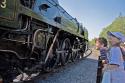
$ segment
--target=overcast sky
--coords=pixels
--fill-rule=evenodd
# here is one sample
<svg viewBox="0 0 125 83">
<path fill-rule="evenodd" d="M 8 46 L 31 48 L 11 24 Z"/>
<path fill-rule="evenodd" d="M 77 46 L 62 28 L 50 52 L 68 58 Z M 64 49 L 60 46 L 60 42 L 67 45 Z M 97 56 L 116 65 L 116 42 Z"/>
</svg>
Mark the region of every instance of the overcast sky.
<svg viewBox="0 0 125 83">
<path fill-rule="evenodd" d="M 76 18 L 79 22 L 83 23 L 83 27 L 84 26 L 88 29 L 89 33 L 89 39 L 91 39 L 95 37 L 98 37 L 99 34 L 102 29 L 103 28 L 107 26 L 112 23 L 112 22 L 115 18 L 119 16 L 120 12 L 121 12 L 124 17 L 125 15 L 125 0 L 59 0 L 60 5 L 71 15 Z"/>
</svg>

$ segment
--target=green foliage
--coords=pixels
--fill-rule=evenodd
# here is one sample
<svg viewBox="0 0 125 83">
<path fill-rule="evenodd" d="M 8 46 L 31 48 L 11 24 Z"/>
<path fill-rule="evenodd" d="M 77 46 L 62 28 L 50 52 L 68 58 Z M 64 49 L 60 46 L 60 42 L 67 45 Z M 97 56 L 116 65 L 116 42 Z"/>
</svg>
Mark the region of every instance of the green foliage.
<svg viewBox="0 0 125 83">
<path fill-rule="evenodd" d="M 125 33 L 125 17 L 120 16 L 116 18 L 112 23 L 113 24 L 111 24 L 105 28 L 103 28 L 103 29 L 99 36 L 101 37 L 105 37 L 105 39 L 107 35 L 107 31 L 112 31 L 113 32 L 118 31 L 123 33 L 124 35 Z"/>
<path fill-rule="evenodd" d="M 89 42 L 90 46 L 95 46 L 95 38 L 90 41 Z"/>
<path fill-rule="evenodd" d="M 112 31 L 113 32 L 118 31 L 123 33 L 124 35 L 125 33 L 125 17 L 120 16 L 118 17 L 108 26 L 104 28 L 103 29 L 99 36 L 100 37 L 105 37 L 106 39 L 107 35 L 107 31 Z M 90 41 L 89 40 L 89 44 L 92 46 L 95 46 L 95 38 Z"/>
</svg>

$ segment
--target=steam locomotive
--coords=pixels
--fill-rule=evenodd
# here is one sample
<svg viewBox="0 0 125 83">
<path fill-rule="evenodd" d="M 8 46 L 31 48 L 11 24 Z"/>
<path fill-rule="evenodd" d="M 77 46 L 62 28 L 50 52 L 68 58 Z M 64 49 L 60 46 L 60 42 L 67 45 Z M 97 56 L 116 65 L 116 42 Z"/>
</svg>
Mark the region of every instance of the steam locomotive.
<svg viewBox="0 0 125 83">
<path fill-rule="evenodd" d="M 36 74 L 38 74 L 43 71 L 48 71 L 53 69 L 58 65 L 65 65 L 67 64 L 69 60 L 74 61 L 80 57 L 84 57 L 84 53 L 87 47 L 88 41 L 88 32 L 86 28 L 82 26 L 82 24 L 78 22 L 76 18 L 74 18 L 65 11 L 59 4 L 58 0 L 0 0 L 0 74 L 5 82 L 12 82 L 17 76 L 21 75 L 23 76 L 19 79 L 22 81 L 25 73 L 28 77 L 35 73 Z"/>
</svg>

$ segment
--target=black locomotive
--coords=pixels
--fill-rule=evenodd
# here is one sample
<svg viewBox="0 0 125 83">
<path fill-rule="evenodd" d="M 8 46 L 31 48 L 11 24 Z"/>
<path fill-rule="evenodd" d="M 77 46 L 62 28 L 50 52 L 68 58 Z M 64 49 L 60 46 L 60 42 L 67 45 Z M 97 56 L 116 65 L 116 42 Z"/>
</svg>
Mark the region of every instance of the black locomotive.
<svg viewBox="0 0 125 83">
<path fill-rule="evenodd" d="M 87 47 L 88 39 L 88 33 L 87 29 L 84 28 L 81 23 L 80 23 L 74 18 L 67 13 L 59 4 L 57 0 L 0 0 L 0 73 L 3 78 L 4 81 L 13 81 L 18 75 L 22 75 L 26 74 L 26 75 L 30 76 L 35 73 L 39 74 L 42 71 L 47 70 L 45 71 L 50 70 L 52 69 L 59 64 L 64 65 L 70 60 L 73 61 L 80 57 L 83 57 L 83 55 Z M 24 80 L 23 78 L 19 80 Z"/>
</svg>

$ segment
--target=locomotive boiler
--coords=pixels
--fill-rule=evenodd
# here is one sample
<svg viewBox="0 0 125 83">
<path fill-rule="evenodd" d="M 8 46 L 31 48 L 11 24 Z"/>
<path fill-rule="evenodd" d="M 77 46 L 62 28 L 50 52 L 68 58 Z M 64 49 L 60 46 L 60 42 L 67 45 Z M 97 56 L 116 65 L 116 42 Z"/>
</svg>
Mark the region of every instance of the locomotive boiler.
<svg viewBox="0 0 125 83">
<path fill-rule="evenodd" d="M 22 75 L 22 79 L 21 77 L 20 80 L 26 80 L 24 79 L 23 78 L 25 73 L 28 77 L 32 76 L 34 73 L 38 74 L 43 71 L 48 71 L 54 68 L 59 64 L 63 65 L 67 64 L 69 60 L 74 61 L 80 57 L 84 57 L 83 55 L 86 49 L 88 41 L 88 32 L 86 28 L 74 18 L 65 11 L 59 4 L 58 0 L 0 0 L 0 74 L 2 77 L 4 81 L 12 82 L 17 76 Z"/>
</svg>

